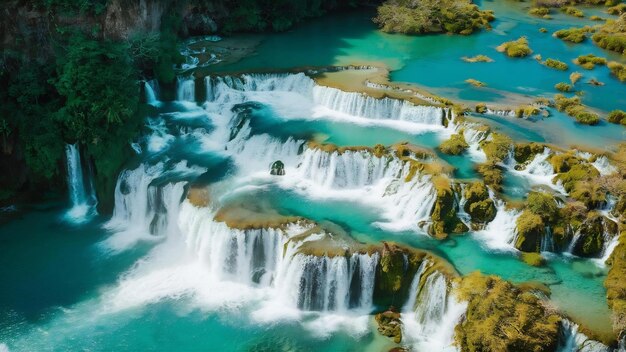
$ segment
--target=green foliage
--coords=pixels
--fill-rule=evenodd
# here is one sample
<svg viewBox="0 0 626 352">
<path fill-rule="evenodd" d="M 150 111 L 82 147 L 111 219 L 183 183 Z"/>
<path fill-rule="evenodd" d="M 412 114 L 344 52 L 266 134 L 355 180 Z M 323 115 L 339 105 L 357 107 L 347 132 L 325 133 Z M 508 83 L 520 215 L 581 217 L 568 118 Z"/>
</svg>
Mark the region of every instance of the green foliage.
<svg viewBox="0 0 626 352">
<path fill-rule="evenodd" d="M 524 37 L 520 37 L 520 38 L 514 41 L 506 42 L 497 47 L 497 51 L 505 53 L 508 57 L 525 57 L 533 53 L 528 44 L 528 40 Z"/>
<path fill-rule="evenodd" d="M 528 290 L 514 285 L 495 276 L 487 276 L 475 272 L 462 279 L 457 292 L 458 297 L 468 302 L 467 310 L 459 323 L 455 328 L 455 344 L 461 351 L 527 351 L 542 352 L 555 351 L 558 344 L 561 318 L 551 310 L 546 307 L 537 296 Z"/>
<path fill-rule="evenodd" d="M 613 75 L 617 77 L 622 82 L 626 81 L 626 65 L 620 63 L 615 61 L 612 61 L 607 63 L 607 65 Z"/>
<path fill-rule="evenodd" d="M 621 110 L 614 110 L 609 113 L 607 117 L 607 121 L 617 124 L 621 124 L 626 126 L 626 112 L 625 112 Z"/>
<path fill-rule="evenodd" d="M 489 196 L 488 190 L 484 183 L 480 182 L 475 182 L 465 187 L 464 196 L 466 201 L 464 209 L 471 217 L 473 222 L 482 223 L 487 223 L 491 221 L 495 218 L 497 210 L 493 201 Z"/>
<path fill-rule="evenodd" d="M 497 165 L 496 161 L 488 161 L 488 162 L 477 165 L 477 171 L 483 178 L 484 182 L 495 190 L 500 190 L 504 178 L 502 169 Z"/>
<path fill-rule="evenodd" d="M 562 92 L 570 92 L 573 90 L 573 86 L 569 84 L 564 82 L 559 82 L 561 83 L 557 83 L 555 86 L 556 89 Z"/>
<path fill-rule="evenodd" d="M 568 15 L 577 17 L 581 18 L 584 17 L 584 12 L 572 6 L 562 7 L 561 11 Z"/>
<path fill-rule="evenodd" d="M 623 14 L 626 13 L 626 5 L 625 3 L 621 3 L 607 9 L 607 12 L 612 15 L 618 15 L 618 16 Z"/>
<path fill-rule="evenodd" d="M 535 214 L 540 216 L 544 222 L 548 223 L 552 223 L 556 221 L 558 217 L 559 209 L 555 200 L 552 195 L 544 192 L 530 192 L 528 196 L 527 203 L 527 208 Z"/>
<path fill-rule="evenodd" d="M 452 135 L 449 139 L 443 142 L 439 147 L 439 148 L 443 153 L 453 155 L 459 155 L 463 153 L 469 146 L 465 140 L 463 133 L 458 133 Z"/>
<path fill-rule="evenodd" d="M 67 15 L 84 14 L 91 14 L 100 15 L 106 10 L 107 0 L 37 0 L 41 5 L 45 6 L 48 10 Z"/>
<path fill-rule="evenodd" d="M 564 71 L 569 69 L 568 65 L 565 63 L 561 61 L 554 59 L 549 58 L 544 62 L 545 66 L 559 70 Z"/>
<path fill-rule="evenodd" d="M 594 34 L 592 38 L 595 43 L 602 48 L 624 54 L 626 54 L 626 13 L 621 15 L 617 20 L 610 19 Z"/>
<path fill-rule="evenodd" d="M 393 33 L 418 34 L 437 32 L 444 32 L 460 34 L 470 34 L 479 28 L 490 28 L 489 22 L 495 19 L 491 11 L 482 11 L 468 0 L 426 0 L 417 2 L 408 0 L 386 0 L 377 10 L 377 16 L 373 19 L 383 31 Z"/>
<path fill-rule="evenodd" d="M 559 111 L 565 111 L 569 116 L 573 117 L 580 123 L 590 125 L 594 125 L 599 123 L 600 119 L 599 115 L 588 111 L 582 104 L 579 97 L 574 97 L 568 98 L 558 93 L 555 97 L 555 105 Z"/>
<path fill-rule="evenodd" d="M 542 17 L 547 15 L 550 13 L 550 9 L 546 7 L 533 7 L 529 10 L 529 14 L 533 15 L 534 16 Z"/>
<path fill-rule="evenodd" d="M 516 223 L 517 229 L 517 236 L 515 240 L 515 247 L 521 251 L 526 252 L 538 252 L 540 248 L 541 239 L 545 232 L 545 225 L 541 217 L 533 212 L 529 209 L 526 209 L 517 219 Z"/>
<path fill-rule="evenodd" d="M 595 65 L 606 65 L 607 61 L 606 58 L 600 57 L 598 57 L 592 54 L 588 54 L 586 55 L 582 55 L 578 57 L 575 61 L 576 64 L 581 66 L 586 69 L 591 69 L 595 68 Z"/>
<path fill-rule="evenodd" d="M 500 162 L 504 160 L 508 155 L 513 143 L 512 139 L 506 135 L 498 133 L 491 133 L 489 138 L 481 142 L 480 145 L 489 160 L 496 161 Z"/>
<path fill-rule="evenodd" d="M 586 38 L 586 34 L 594 31 L 592 27 L 586 26 L 582 28 L 571 27 L 573 28 L 559 30 L 554 33 L 554 36 L 565 41 L 574 43 L 578 43 L 583 42 Z"/>
</svg>

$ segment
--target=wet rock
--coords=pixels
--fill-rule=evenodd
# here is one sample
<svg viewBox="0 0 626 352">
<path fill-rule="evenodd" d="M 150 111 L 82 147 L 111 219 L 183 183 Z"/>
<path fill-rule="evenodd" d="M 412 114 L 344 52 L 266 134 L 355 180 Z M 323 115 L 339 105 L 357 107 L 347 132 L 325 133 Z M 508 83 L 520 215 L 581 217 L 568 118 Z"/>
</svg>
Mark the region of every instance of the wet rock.
<svg viewBox="0 0 626 352">
<path fill-rule="evenodd" d="M 285 175 L 284 164 L 282 161 L 278 160 L 272 164 L 270 174 L 273 175 L 279 176 L 283 176 Z"/>
<path fill-rule="evenodd" d="M 394 307 L 390 307 L 389 310 L 375 315 L 375 319 L 378 325 L 378 332 L 387 337 L 391 338 L 396 343 L 400 343 L 402 340 L 402 323 L 400 319 L 400 313 L 395 310 Z"/>
</svg>

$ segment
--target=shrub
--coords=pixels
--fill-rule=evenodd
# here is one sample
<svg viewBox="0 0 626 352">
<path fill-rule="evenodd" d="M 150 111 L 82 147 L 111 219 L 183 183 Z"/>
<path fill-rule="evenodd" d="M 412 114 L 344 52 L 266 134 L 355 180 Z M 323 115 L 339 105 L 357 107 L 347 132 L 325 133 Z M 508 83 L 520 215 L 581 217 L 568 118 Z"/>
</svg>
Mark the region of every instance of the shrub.
<svg viewBox="0 0 626 352">
<path fill-rule="evenodd" d="M 556 89 L 562 92 L 571 92 L 573 88 L 573 86 L 569 84 L 564 82 L 560 82 L 555 85 L 555 89 Z"/>
<path fill-rule="evenodd" d="M 572 27 L 573 28 L 559 30 L 554 33 L 554 36 L 560 39 L 574 43 L 578 43 L 583 42 L 586 38 L 586 34 L 594 31 L 592 27 L 587 26 L 582 28 L 578 28 Z"/>
<path fill-rule="evenodd" d="M 550 13 L 550 9 L 546 7 L 534 7 L 529 10 L 529 14 L 533 15 L 534 16 L 542 17 L 549 14 Z"/>
<path fill-rule="evenodd" d="M 578 58 L 574 60 L 575 64 L 579 65 L 586 69 L 591 69 L 595 68 L 595 65 L 606 65 L 607 61 L 606 58 L 600 57 L 598 57 L 592 54 L 588 54 L 586 55 L 582 55 L 578 57 Z"/>
<path fill-rule="evenodd" d="M 463 57 L 462 60 L 466 62 L 473 63 L 481 62 L 485 62 L 489 63 L 495 61 L 489 57 L 485 55 L 477 55 L 473 57 Z"/>
<path fill-rule="evenodd" d="M 528 44 L 528 40 L 524 37 L 520 37 L 520 38 L 514 41 L 506 42 L 497 47 L 498 52 L 504 52 L 507 56 L 512 57 L 525 57 L 533 53 Z"/>
<path fill-rule="evenodd" d="M 488 109 L 485 103 L 478 103 L 475 107 L 475 112 L 481 114 L 482 114 L 486 113 Z"/>
<path fill-rule="evenodd" d="M 622 64 L 618 62 L 612 61 L 613 62 L 608 62 L 607 65 L 613 75 L 615 75 L 621 82 L 626 81 L 626 65 Z"/>
<path fill-rule="evenodd" d="M 453 134 L 450 138 L 442 143 L 439 148 L 443 153 L 453 155 L 459 155 L 463 153 L 469 146 L 465 140 L 463 133 L 456 133 L 458 134 Z"/>
<path fill-rule="evenodd" d="M 549 58 L 544 62 L 545 66 L 559 70 L 564 71 L 569 69 L 568 65 L 565 63 L 561 61 L 554 59 Z"/>
<path fill-rule="evenodd" d="M 620 18 L 614 20 L 610 19 L 602 26 L 599 29 L 593 36 L 592 38 L 595 43 L 602 48 L 624 54 L 626 54 L 626 12 L 618 17 Z"/>
<path fill-rule="evenodd" d="M 623 14 L 626 13 L 626 5 L 625 3 L 621 3 L 619 4 L 611 7 L 607 9 L 607 12 L 612 15 L 618 15 L 618 16 Z"/>
<path fill-rule="evenodd" d="M 565 14 L 581 18 L 585 16 L 584 15 L 583 11 L 571 6 L 566 6 L 568 7 L 564 7 L 560 10 L 563 11 Z"/>
<path fill-rule="evenodd" d="M 607 121 L 611 122 L 612 123 L 626 125 L 626 112 L 625 112 L 621 110 L 615 110 L 610 112 L 607 116 Z"/>
</svg>

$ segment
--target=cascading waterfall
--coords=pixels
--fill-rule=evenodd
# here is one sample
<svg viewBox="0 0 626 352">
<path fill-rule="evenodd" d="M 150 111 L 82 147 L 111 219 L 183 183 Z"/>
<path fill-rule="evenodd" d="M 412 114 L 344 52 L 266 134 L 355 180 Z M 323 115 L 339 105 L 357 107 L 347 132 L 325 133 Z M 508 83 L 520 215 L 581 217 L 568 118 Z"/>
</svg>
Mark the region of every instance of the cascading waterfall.
<svg viewBox="0 0 626 352">
<path fill-rule="evenodd" d="M 507 164 L 509 171 L 528 180 L 532 184 L 538 184 L 547 186 L 563 194 L 567 194 L 562 185 L 553 183 L 553 180 L 556 175 L 552 165 L 548 162 L 548 158 L 552 155 L 552 151 L 548 148 L 544 148 L 543 152 L 536 154 L 532 160 L 521 170 L 517 170 L 515 160 L 514 158 L 510 157 Z"/>
<path fill-rule="evenodd" d="M 617 167 L 611 165 L 607 157 L 605 156 L 600 156 L 591 164 L 598 170 L 600 174 L 604 176 L 606 175 L 610 175 L 616 172 L 617 172 Z"/>
<path fill-rule="evenodd" d="M 567 319 L 561 321 L 561 328 L 560 330 L 561 334 L 559 340 L 559 345 L 556 352 L 570 352 L 574 351 L 579 352 L 612 352 L 614 350 L 599 342 L 590 339 L 584 334 L 579 331 L 579 326 Z"/>
<path fill-rule="evenodd" d="M 458 302 L 456 297 L 448 292 L 449 285 L 445 276 L 438 271 L 433 271 L 424 279 L 424 274 L 432 264 L 425 259 L 420 265 L 412 282 L 408 300 L 402 310 L 403 334 L 405 342 L 413 346 L 418 350 L 455 351 L 456 349 L 452 346 L 454 333 L 454 328 L 466 310 L 467 302 Z"/>
<path fill-rule="evenodd" d="M 79 147 L 77 143 L 75 144 L 69 144 L 65 146 L 67 163 L 68 186 L 70 199 L 71 208 L 66 214 L 66 218 L 73 222 L 83 222 L 87 220 L 92 216 L 96 214 L 95 206 L 97 205 L 97 201 L 94 187 L 92 183 L 91 173 L 89 171 L 86 176 L 83 172 L 83 166 L 81 160 Z"/>
<path fill-rule="evenodd" d="M 488 131 L 484 130 L 476 129 L 477 125 L 465 123 L 457 127 L 458 128 L 463 130 L 463 135 L 465 140 L 469 146 L 468 151 L 469 154 L 472 159 L 477 162 L 483 162 L 486 160 L 486 156 L 481 147 L 480 144 L 488 135 Z"/>
<path fill-rule="evenodd" d="M 311 311 L 328 311 L 347 312 L 348 310 L 359 311 L 366 314 L 370 312 L 372 308 L 375 272 L 379 257 L 377 253 L 371 255 L 355 253 L 348 257 L 340 256 L 330 257 L 309 255 L 287 251 L 285 263 L 281 268 L 277 284 L 281 296 L 287 304 L 291 304 L 302 310 Z"/>
<path fill-rule="evenodd" d="M 157 80 L 152 80 L 148 81 L 144 81 L 144 87 L 146 99 L 146 102 L 151 105 L 155 105 L 159 103 L 158 96 L 159 88 Z"/>
<path fill-rule="evenodd" d="M 544 234 L 541 239 L 540 247 L 540 251 L 543 252 L 555 252 L 555 249 L 553 237 L 550 226 L 546 226 L 544 232 Z"/>
<path fill-rule="evenodd" d="M 482 230 L 477 232 L 476 236 L 482 240 L 483 240 L 486 246 L 492 249 L 503 250 L 512 250 L 515 239 L 517 234 L 516 223 L 520 213 L 518 210 L 512 209 L 507 209 L 506 204 L 504 201 L 495 198 L 494 194 L 490 191 L 490 197 L 495 203 L 497 212 L 495 218 Z"/>
<path fill-rule="evenodd" d="M 184 77 L 180 76 L 177 79 L 177 100 L 180 101 L 191 102 L 195 102 L 195 82 L 193 76 Z"/>
<path fill-rule="evenodd" d="M 335 111 L 359 117 L 371 119 L 384 119 L 406 121 L 415 123 L 440 126 L 442 125 L 445 112 L 443 108 L 431 106 L 421 106 L 415 105 L 407 101 L 388 98 L 377 99 L 361 93 L 351 92 L 345 92 L 339 89 L 321 86 L 316 86 L 313 90 L 313 95 L 315 103 L 319 104 Z"/>
<path fill-rule="evenodd" d="M 366 150 L 357 151 L 329 152 L 317 149 L 306 149 L 303 155 L 302 160 L 296 172 L 297 180 L 303 181 L 298 185 L 307 189 L 309 193 L 317 197 L 337 197 L 345 199 L 353 199 L 368 205 L 374 204 L 380 207 L 386 222 L 377 223 L 377 225 L 388 230 L 395 231 L 417 228 L 419 223 L 428 223 L 433 205 L 436 200 L 436 193 L 429 176 L 417 173 L 407 182 L 407 178 L 411 173 L 409 164 L 391 156 L 378 157 Z"/>
</svg>

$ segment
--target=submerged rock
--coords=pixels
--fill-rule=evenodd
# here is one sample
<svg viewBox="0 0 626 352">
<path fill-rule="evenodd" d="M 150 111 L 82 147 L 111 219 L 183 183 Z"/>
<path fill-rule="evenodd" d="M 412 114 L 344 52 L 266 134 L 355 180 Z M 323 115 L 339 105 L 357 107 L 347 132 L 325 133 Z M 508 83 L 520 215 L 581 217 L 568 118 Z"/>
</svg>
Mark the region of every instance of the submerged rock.
<svg viewBox="0 0 626 352">
<path fill-rule="evenodd" d="M 278 160 L 272 164 L 270 174 L 273 175 L 281 176 L 285 175 L 284 164 L 282 161 Z"/>
<path fill-rule="evenodd" d="M 400 320 L 401 314 L 395 310 L 394 307 L 390 307 L 387 311 L 379 313 L 375 315 L 375 319 L 378 324 L 378 331 L 384 336 L 392 338 L 395 343 L 400 343 L 402 340 L 402 321 Z"/>
</svg>

